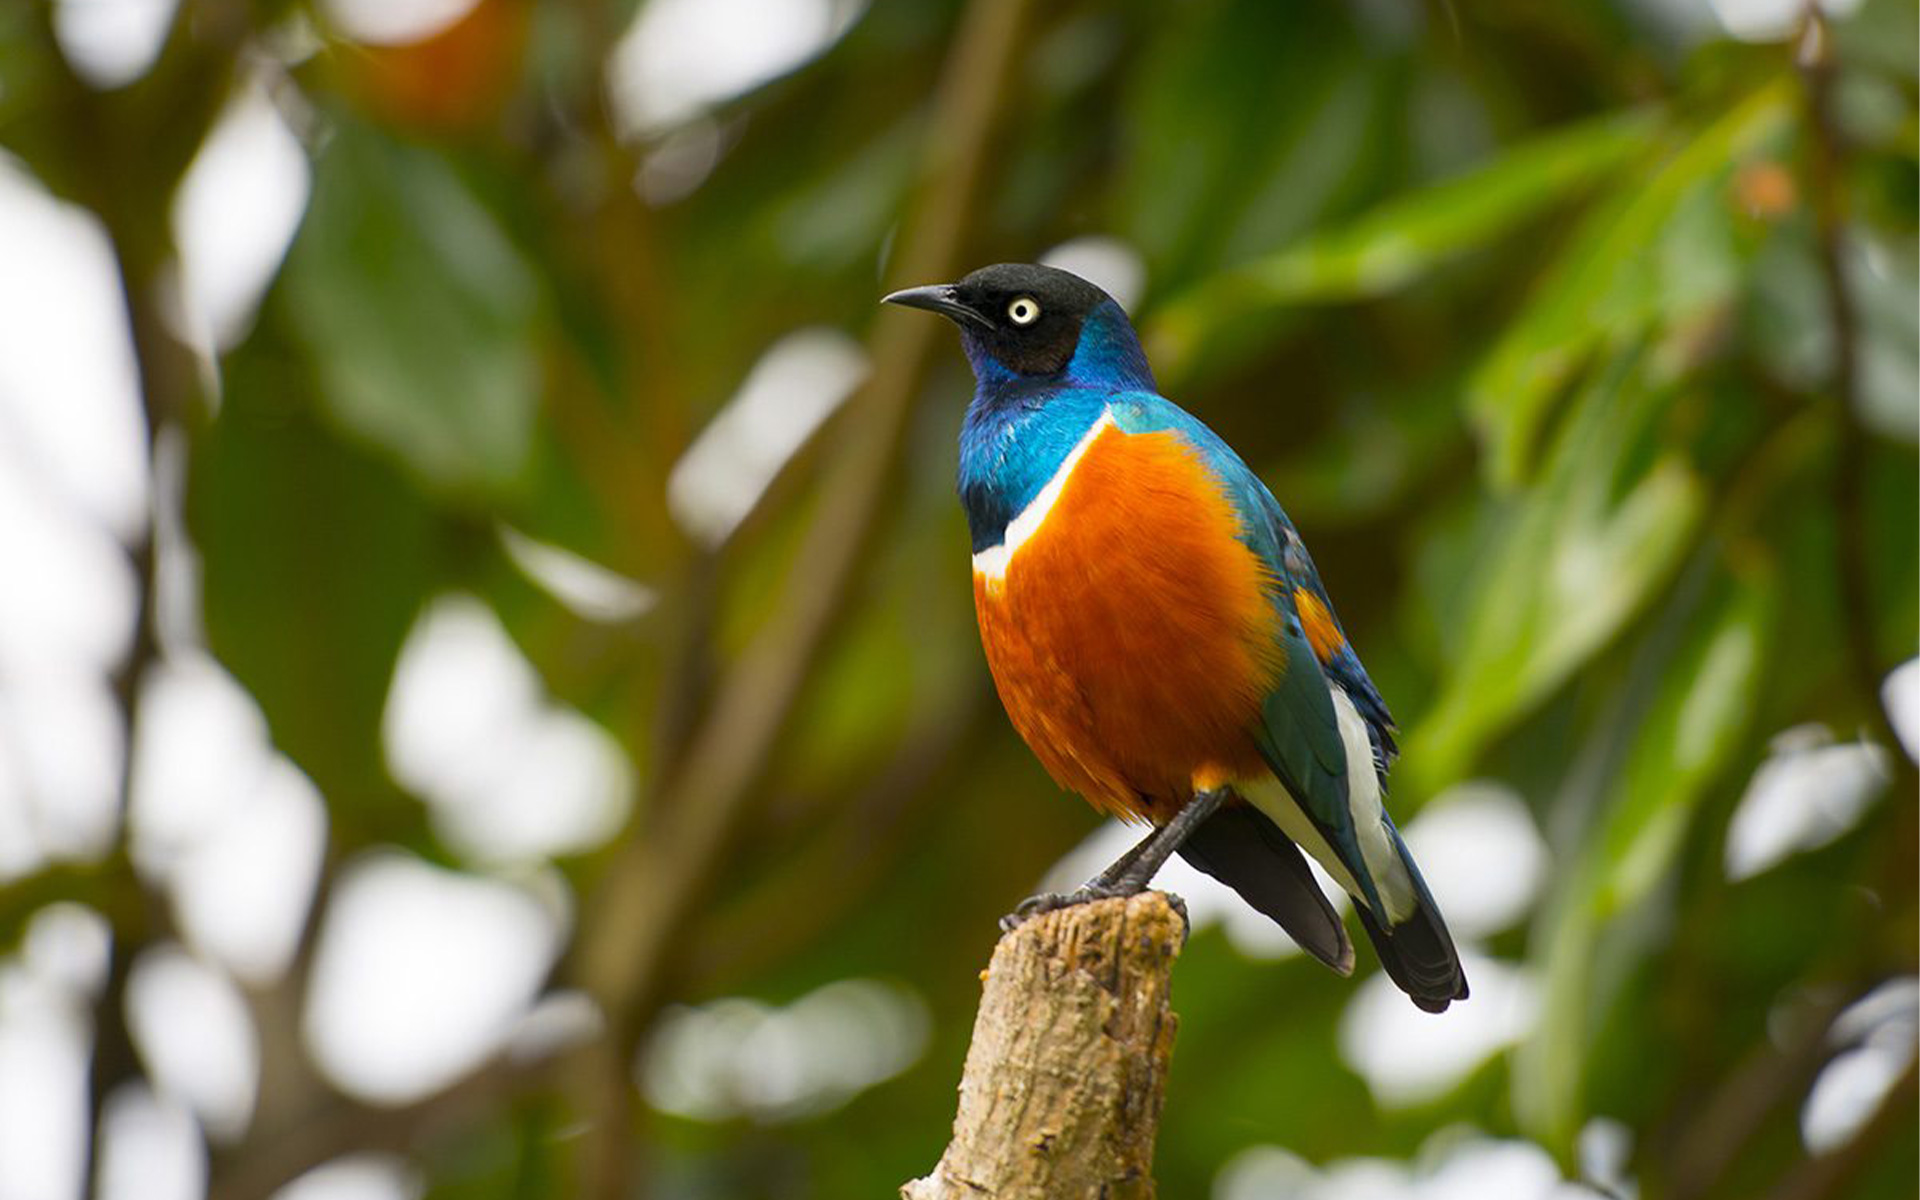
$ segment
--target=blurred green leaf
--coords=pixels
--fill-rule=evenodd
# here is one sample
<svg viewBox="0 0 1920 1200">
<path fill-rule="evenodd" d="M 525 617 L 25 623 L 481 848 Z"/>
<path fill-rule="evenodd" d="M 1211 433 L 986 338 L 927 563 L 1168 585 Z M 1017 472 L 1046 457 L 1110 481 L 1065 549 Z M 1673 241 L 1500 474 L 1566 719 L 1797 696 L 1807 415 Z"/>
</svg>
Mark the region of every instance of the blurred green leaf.
<svg viewBox="0 0 1920 1200">
<path fill-rule="evenodd" d="M 1232 262 L 1302 235 L 1324 215 L 1334 210 L 1368 165 L 1369 140 L 1385 106 L 1385 72 L 1378 65 L 1356 62 L 1332 75 L 1316 97 L 1300 97 L 1297 132 L 1281 143 L 1283 151 L 1262 177 L 1240 179 L 1241 204 L 1216 253 L 1221 260 Z"/>
<path fill-rule="evenodd" d="M 1920 62 L 1913 53 L 1913 48 L 1920 35 L 1920 10 L 1906 0 L 1867 0 L 1851 18 L 1837 24 L 1833 31 L 1842 55 L 1848 62 L 1871 67 L 1907 83 L 1910 95 L 1913 84 L 1920 82 Z"/>
<path fill-rule="evenodd" d="M 1194 359 L 1222 352 L 1215 334 L 1226 324 L 1241 325 L 1269 311 L 1291 305 L 1352 301 L 1391 292 L 1465 252 L 1511 231 L 1595 181 L 1641 150 L 1657 121 L 1653 111 L 1637 110 L 1574 125 L 1523 144 L 1477 170 L 1389 201 L 1357 219 L 1316 234 L 1285 249 L 1212 276 L 1157 310 L 1149 330 L 1154 362 L 1165 373 L 1176 376 L 1190 369 Z"/>
<path fill-rule="evenodd" d="M 1585 835 L 1535 934 L 1535 956 L 1545 959 L 1546 984 L 1540 1024 L 1514 1059 L 1514 1108 L 1524 1129 L 1567 1158 L 1584 1115 L 1581 1109 L 1588 1051 L 1610 997 L 1648 945 L 1645 929 L 1614 930 L 1669 872 L 1698 801 L 1729 764 L 1751 723 L 1779 605 L 1777 574 L 1768 560 L 1753 559 L 1728 576 L 1703 611 L 1689 614 L 1689 631 L 1677 653 L 1648 653 L 1655 692 L 1644 712 L 1631 691 L 1620 699 L 1619 722 L 1633 733 L 1626 755 L 1603 792 L 1598 828 Z"/>
<path fill-rule="evenodd" d="M 319 158 L 311 206 L 283 273 L 289 312 L 316 365 L 321 397 L 332 415 L 357 434 L 389 450 L 433 486 L 458 492 L 499 492 L 519 482 L 526 467 L 539 387 L 538 323 L 542 305 L 536 274 L 444 158 L 424 148 L 402 144 L 355 122 L 342 121 Z"/>
<path fill-rule="evenodd" d="M 1745 157 L 1781 130 L 1792 115 L 1795 90 L 1791 79 L 1780 79 L 1754 92 L 1678 150 L 1667 155 L 1648 173 L 1634 170 L 1610 200 L 1585 220 L 1469 383 L 1467 401 L 1486 449 L 1488 474 L 1496 487 L 1513 488 L 1531 475 L 1537 439 L 1560 390 L 1595 349 L 1637 338 L 1659 314 L 1695 301 L 1685 261 L 1665 261 L 1652 249 L 1662 245 L 1663 229 L 1697 192 L 1725 177 Z"/>
<path fill-rule="evenodd" d="M 1401 771 L 1423 795 L 1457 778 L 1473 761 L 1487 741 L 1567 679 L 1622 628 L 1678 564 L 1705 508 L 1704 483 L 1680 453 L 1660 450 L 1636 476 L 1619 477 L 1645 426 L 1670 397 L 1639 378 L 1642 352 L 1624 354 L 1606 375 L 1589 386 L 1562 435 L 1544 481 L 1523 497 L 1479 565 L 1467 569 L 1475 587 L 1465 628 L 1448 648 L 1451 657 L 1440 695 L 1427 717 L 1411 732 Z"/>
<path fill-rule="evenodd" d="M 769 257 L 786 260 L 793 268 L 819 270 L 843 269 L 857 265 L 886 234 L 890 221 L 911 181 L 917 160 L 915 153 L 925 136 L 924 121 L 917 115 L 896 120 L 869 143 L 854 150 L 835 172 L 794 191 L 768 218 L 766 249 Z"/>
<path fill-rule="evenodd" d="M 300 399 L 306 386 L 297 363 L 269 357 L 270 333 L 251 340 L 227 368 L 228 399 L 212 427 L 196 442 L 188 493 L 188 527 L 203 557 L 204 618 L 209 646 L 263 708 L 275 742 L 315 781 L 336 813 L 364 822 L 358 833 L 416 824 L 419 807 L 400 800 L 384 770 L 380 724 L 393 665 L 417 611 L 433 587 L 439 541 L 436 521 L 420 496 L 393 467 L 339 440 Z"/>
<path fill-rule="evenodd" d="M 1368 134 L 1379 105 L 1380 78 L 1391 63 L 1359 53 L 1351 14 L 1338 6 L 1249 4 L 1206 0 L 1172 8 L 1145 52 L 1126 73 L 1123 106 L 1127 151 L 1112 200 L 1118 230 L 1144 252 L 1159 278 L 1177 283 L 1222 264 L 1235 242 L 1251 236 L 1286 237 L 1311 226 L 1386 147 Z"/>
<path fill-rule="evenodd" d="M 29 5 L 9 5 L 0 10 L 0 79 L 6 79 L 8 85 L 0 90 L 0 145 L 21 156 L 38 172 L 45 174 L 54 130 L 31 120 L 47 102 L 55 66 L 44 54 L 39 17 Z"/>
<path fill-rule="evenodd" d="M 1620 776 L 1598 849 L 1607 865 L 1593 901 L 1604 918 L 1643 900 L 1671 865 L 1695 803 L 1727 764 L 1754 711 L 1767 648 L 1777 615 L 1777 589 L 1771 564 L 1762 558 L 1746 568 L 1744 578 L 1687 651 L 1666 663 L 1666 688 L 1642 718 L 1641 735 Z"/>
<path fill-rule="evenodd" d="M 1469 446 L 1451 405 L 1455 378 L 1442 378 L 1403 395 L 1383 397 L 1384 403 L 1369 403 L 1369 396 L 1344 408 L 1336 424 L 1318 440 L 1314 453 L 1267 475 L 1284 495 L 1287 512 L 1304 528 L 1324 528 L 1389 515 L 1418 481 L 1466 456 Z"/>
</svg>

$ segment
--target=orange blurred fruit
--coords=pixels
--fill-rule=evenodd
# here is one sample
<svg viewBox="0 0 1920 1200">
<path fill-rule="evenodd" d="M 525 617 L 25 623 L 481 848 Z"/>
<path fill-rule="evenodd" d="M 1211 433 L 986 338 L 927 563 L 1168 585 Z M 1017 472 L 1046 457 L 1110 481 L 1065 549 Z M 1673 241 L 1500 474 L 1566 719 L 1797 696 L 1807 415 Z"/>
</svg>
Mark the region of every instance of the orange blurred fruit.
<svg viewBox="0 0 1920 1200">
<path fill-rule="evenodd" d="M 449 26 L 417 42 L 389 45 L 354 45 L 339 57 L 350 89 L 375 115 L 387 123 L 442 134 L 471 129 L 494 119 L 515 87 L 527 38 L 529 7 L 525 0 L 481 0 Z"/>
</svg>

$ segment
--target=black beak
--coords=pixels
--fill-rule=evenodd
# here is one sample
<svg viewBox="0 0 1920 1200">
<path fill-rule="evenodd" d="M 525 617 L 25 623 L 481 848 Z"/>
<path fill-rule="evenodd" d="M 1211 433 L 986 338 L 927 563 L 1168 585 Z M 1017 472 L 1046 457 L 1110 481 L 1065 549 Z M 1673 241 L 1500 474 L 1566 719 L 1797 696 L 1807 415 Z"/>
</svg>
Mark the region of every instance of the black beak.
<svg viewBox="0 0 1920 1200">
<path fill-rule="evenodd" d="M 883 302 L 935 312 L 945 316 L 962 325 L 971 324 L 986 331 L 993 328 L 992 322 L 983 314 L 961 301 L 954 285 L 943 284 L 904 289 L 885 296 Z"/>
</svg>

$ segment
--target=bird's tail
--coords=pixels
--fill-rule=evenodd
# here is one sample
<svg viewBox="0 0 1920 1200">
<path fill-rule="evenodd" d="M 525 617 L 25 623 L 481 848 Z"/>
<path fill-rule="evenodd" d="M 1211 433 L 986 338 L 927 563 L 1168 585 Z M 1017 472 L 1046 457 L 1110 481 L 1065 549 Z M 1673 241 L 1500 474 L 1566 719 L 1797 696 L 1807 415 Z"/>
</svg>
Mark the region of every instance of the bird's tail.
<svg viewBox="0 0 1920 1200">
<path fill-rule="evenodd" d="M 1354 906 L 1388 976 L 1422 1009 L 1436 1013 L 1445 1011 L 1453 1000 L 1468 998 L 1469 990 L 1452 938 L 1433 898 L 1397 831 L 1392 834 L 1396 852 L 1411 878 L 1418 902 L 1413 912 L 1403 920 L 1386 926 L 1374 918 L 1363 901 Z"/>
<path fill-rule="evenodd" d="M 1304 949 L 1342 975 L 1352 974 L 1355 954 L 1340 919 L 1321 890 L 1298 847 L 1265 815 L 1248 804 L 1235 802 L 1218 810 L 1180 845 L 1179 854 L 1194 867 L 1226 884 L 1258 911 L 1275 921 Z"/>
</svg>

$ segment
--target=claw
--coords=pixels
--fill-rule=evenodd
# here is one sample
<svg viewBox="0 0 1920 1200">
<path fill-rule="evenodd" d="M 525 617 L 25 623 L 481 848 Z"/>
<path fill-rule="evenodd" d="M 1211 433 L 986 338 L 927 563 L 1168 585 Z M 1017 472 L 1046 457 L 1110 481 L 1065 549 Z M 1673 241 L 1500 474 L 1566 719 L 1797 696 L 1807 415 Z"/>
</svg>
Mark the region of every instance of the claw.
<svg viewBox="0 0 1920 1200">
<path fill-rule="evenodd" d="M 1020 902 L 1013 912 L 1000 918 L 998 925 L 1003 932 L 1009 932 L 1031 919 L 1049 912 L 1098 900 L 1112 898 L 1129 894 L 1123 890 L 1102 885 L 1094 880 L 1069 893 L 1046 892 L 1032 896 Z"/>
<path fill-rule="evenodd" d="M 1191 934 L 1191 922 L 1186 903 L 1183 898 L 1176 894 L 1169 892 L 1162 893 L 1171 908 L 1179 915 L 1183 925 L 1183 943 Z"/>
</svg>

